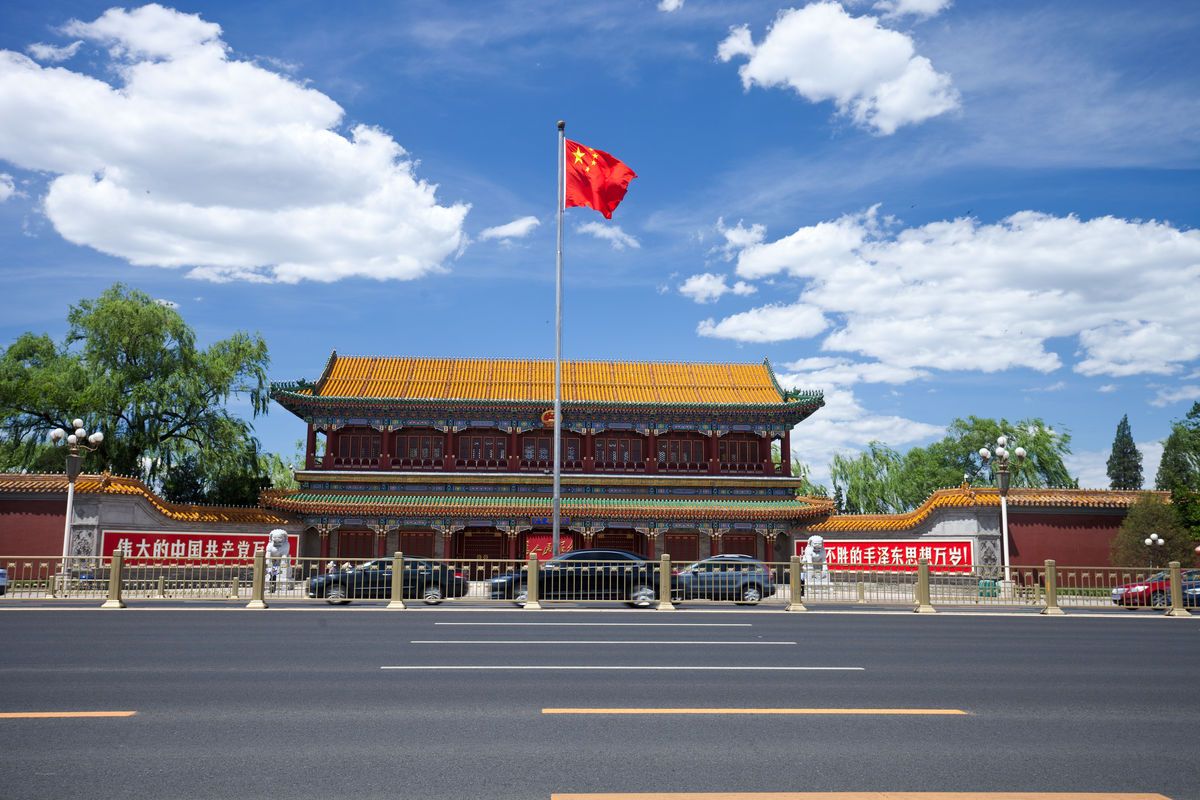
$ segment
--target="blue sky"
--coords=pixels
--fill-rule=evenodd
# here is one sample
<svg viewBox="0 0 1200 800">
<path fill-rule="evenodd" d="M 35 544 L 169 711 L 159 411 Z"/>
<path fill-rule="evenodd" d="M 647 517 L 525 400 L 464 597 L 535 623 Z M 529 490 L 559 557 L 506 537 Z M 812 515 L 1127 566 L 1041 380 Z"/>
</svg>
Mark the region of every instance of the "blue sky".
<svg viewBox="0 0 1200 800">
<path fill-rule="evenodd" d="M 1104 463 L 1121 415 L 1127 413 L 1151 483 L 1164 436 L 1200 395 L 1200 48 L 1200 6 L 1192 2 L 989 3 L 901 0 L 798 4 L 689 0 L 609 2 L 304 2 L 112 7 L 94 2 L 0 3 L 0 290 L 7 299 L 0 329 L 5 346 L 26 330 L 62 336 L 68 306 L 121 280 L 177 307 L 205 343 L 244 328 L 265 335 L 275 381 L 317 376 L 329 353 L 551 359 L 554 345 L 556 122 L 565 119 L 568 138 L 612 153 L 639 173 L 610 223 L 588 208 L 566 211 L 563 347 L 567 359 L 770 362 L 783 384 L 824 390 L 828 405 L 793 432 L 793 450 L 824 481 L 830 456 L 880 440 L 902 450 L 934 440 L 956 416 L 1039 417 L 1074 436 L 1070 467 L 1086 488 L 1107 486 Z M 278 407 L 254 424 L 266 448 L 288 455 L 303 432 L 301 423 Z"/>
</svg>

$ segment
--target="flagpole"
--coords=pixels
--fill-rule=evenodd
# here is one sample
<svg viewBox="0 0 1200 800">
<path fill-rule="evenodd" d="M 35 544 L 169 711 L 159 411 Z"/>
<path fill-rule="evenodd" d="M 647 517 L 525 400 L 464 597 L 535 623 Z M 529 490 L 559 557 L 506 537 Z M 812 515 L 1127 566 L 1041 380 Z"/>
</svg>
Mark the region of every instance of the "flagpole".
<svg viewBox="0 0 1200 800">
<path fill-rule="evenodd" d="M 561 359 L 563 248 L 563 220 L 565 200 L 565 121 L 559 120 L 558 125 L 558 186 L 557 190 L 558 210 L 556 274 L 555 354 L 554 421 L 552 525 L 552 557 L 557 557 L 560 551 L 561 459 Z"/>
</svg>

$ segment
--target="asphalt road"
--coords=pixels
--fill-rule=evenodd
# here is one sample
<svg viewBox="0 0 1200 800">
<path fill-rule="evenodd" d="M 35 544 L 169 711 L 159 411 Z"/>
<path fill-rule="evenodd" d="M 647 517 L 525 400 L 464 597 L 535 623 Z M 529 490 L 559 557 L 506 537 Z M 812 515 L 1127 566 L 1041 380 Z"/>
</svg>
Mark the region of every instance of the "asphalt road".
<svg viewBox="0 0 1200 800">
<path fill-rule="evenodd" d="M 1158 792 L 1176 800 L 1200 797 L 1200 617 L 1170 620 L 1149 612 L 1053 618 L 1019 615 L 680 610 L 672 613 L 620 609 L 521 611 L 439 609 L 385 610 L 379 604 L 252 611 L 200 603 L 186 609 L 0 610 L 0 796 L 7 798 L 84 797 L 273 797 L 548 798 L 555 793 L 900 791 L 987 792 Z M 25 712 L 134 711 L 119 717 L 11 717 Z"/>
</svg>

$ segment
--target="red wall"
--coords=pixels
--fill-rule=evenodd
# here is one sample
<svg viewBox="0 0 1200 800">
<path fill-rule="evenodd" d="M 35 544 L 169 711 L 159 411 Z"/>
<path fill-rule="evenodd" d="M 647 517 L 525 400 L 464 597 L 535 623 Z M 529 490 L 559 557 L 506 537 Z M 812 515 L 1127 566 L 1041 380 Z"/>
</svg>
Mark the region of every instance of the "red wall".
<svg viewBox="0 0 1200 800">
<path fill-rule="evenodd" d="M 1009 509 L 1010 563 L 1015 566 L 1040 566 L 1047 559 L 1055 560 L 1057 566 L 1099 567 L 1108 566 L 1110 548 L 1125 517 L 1124 510 L 1119 513 L 1049 513 L 1016 511 Z"/>
<path fill-rule="evenodd" d="M 19 556 L 46 556 L 61 555 L 66 508 L 65 495 L 55 499 L 30 499 L 0 498 L 0 557 Z"/>
</svg>

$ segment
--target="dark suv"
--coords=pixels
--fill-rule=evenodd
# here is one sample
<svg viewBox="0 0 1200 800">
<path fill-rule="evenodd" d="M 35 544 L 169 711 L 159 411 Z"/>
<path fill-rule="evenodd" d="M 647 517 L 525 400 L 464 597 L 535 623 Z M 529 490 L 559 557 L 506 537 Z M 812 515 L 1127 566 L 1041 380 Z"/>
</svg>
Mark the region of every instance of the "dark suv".
<svg viewBox="0 0 1200 800">
<path fill-rule="evenodd" d="M 774 594 L 776 586 L 768 569 L 764 564 L 747 555 L 727 554 L 715 556 L 693 563 L 679 573 L 677 591 L 685 599 L 702 599 L 732 601 L 749 604 L 754 604 Z M 801 596 L 804 591 L 801 583 Z"/>
<path fill-rule="evenodd" d="M 660 569 L 658 563 L 647 558 L 627 551 L 602 549 L 586 549 L 565 553 L 539 564 L 539 599 L 583 600 L 594 599 L 623 600 L 636 607 L 646 607 L 657 601 Z M 509 599 L 522 606 L 528 599 L 527 569 L 510 571 L 488 581 L 492 599 Z"/>
</svg>

